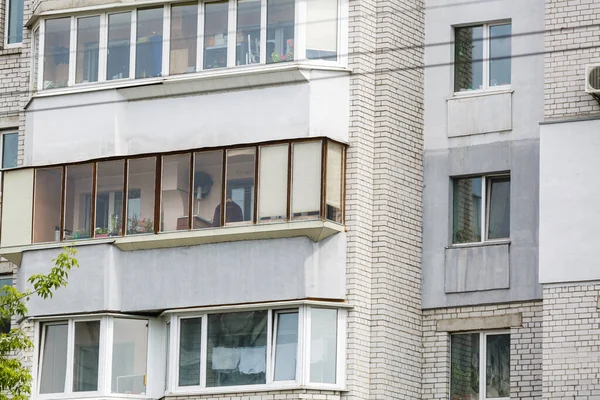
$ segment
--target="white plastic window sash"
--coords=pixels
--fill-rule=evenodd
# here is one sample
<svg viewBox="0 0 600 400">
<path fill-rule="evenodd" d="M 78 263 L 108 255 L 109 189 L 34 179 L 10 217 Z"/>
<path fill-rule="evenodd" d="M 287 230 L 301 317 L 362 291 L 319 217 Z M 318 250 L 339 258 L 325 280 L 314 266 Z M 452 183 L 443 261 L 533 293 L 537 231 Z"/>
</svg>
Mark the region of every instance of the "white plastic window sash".
<svg viewBox="0 0 600 400">
<path fill-rule="evenodd" d="M 171 4 L 166 4 L 163 9 L 163 35 L 162 50 L 163 54 L 162 61 L 162 67 L 161 76 L 168 76 L 170 71 L 170 46 L 171 38 L 170 40 L 171 24 Z"/>
<path fill-rule="evenodd" d="M 494 331 L 490 332 L 480 332 L 480 350 L 479 381 L 479 396 L 481 400 L 488 400 L 486 391 L 487 389 L 486 385 L 487 373 L 487 340 L 488 336 L 510 334 L 510 331 Z M 489 398 L 495 400 L 510 400 L 510 397 L 505 397 L 503 398 Z M 510 345 L 508 350 L 510 353 Z"/>
</svg>

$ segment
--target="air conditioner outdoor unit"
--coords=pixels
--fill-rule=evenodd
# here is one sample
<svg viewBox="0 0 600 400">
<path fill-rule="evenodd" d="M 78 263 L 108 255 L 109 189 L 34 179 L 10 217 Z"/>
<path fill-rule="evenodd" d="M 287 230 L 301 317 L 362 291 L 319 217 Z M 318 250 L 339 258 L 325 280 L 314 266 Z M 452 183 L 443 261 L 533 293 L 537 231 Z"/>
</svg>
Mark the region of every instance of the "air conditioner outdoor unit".
<svg viewBox="0 0 600 400">
<path fill-rule="evenodd" d="M 586 88 L 585 89 L 586 92 L 592 94 L 600 94 L 600 64 L 591 64 L 586 66 L 585 79 Z"/>
</svg>

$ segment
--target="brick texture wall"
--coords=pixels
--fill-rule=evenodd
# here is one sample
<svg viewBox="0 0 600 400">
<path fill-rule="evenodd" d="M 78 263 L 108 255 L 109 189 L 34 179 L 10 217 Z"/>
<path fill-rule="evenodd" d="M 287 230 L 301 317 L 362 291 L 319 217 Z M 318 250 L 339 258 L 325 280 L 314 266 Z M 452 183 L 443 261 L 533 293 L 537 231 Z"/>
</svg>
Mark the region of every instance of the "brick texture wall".
<svg viewBox="0 0 600 400">
<path fill-rule="evenodd" d="M 446 332 L 437 332 L 436 327 L 437 321 L 446 319 L 497 316 L 516 313 L 522 313 L 522 327 L 510 328 L 510 381 L 511 385 L 510 394 L 510 399 L 542 399 L 542 302 L 527 302 L 519 303 L 439 309 L 424 311 L 423 320 L 423 367 L 422 371 L 423 381 L 422 400 L 448 399 L 450 391 L 450 334 Z"/>
<path fill-rule="evenodd" d="M 350 143 L 347 168 L 347 221 L 348 231 L 347 276 L 348 300 L 354 307 L 348 318 L 347 392 L 344 397 L 355 399 L 376 399 L 381 398 L 414 399 L 420 397 L 421 344 L 420 277 L 423 96 L 423 63 L 424 13 L 422 1 L 395 1 L 351 0 L 349 27 L 349 65 L 352 70 L 350 108 Z"/>
<path fill-rule="evenodd" d="M 600 107 L 590 94 L 585 93 L 585 65 L 591 63 L 600 63 L 600 49 L 598 45 L 600 34 L 600 3 L 592 0 L 546 0 L 545 71 L 545 118 L 562 118 L 593 114 L 600 112 Z"/>
<path fill-rule="evenodd" d="M 600 315 L 599 307 L 600 283 L 557 287 L 545 287 L 543 291 L 544 302 L 543 311 L 543 332 L 544 336 L 543 349 L 543 399 L 566 399 L 589 400 L 600 398 Z"/>
<path fill-rule="evenodd" d="M 219 395 L 185 396 L 168 396 L 164 399 L 173 400 L 177 400 L 181 399 L 190 400 L 259 400 L 340 400 L 340 392 L 330 391 L 306 390 L 288 390 L 286 391 L 277 391 L 251 392 L 239 394 Z"/>
</svg>

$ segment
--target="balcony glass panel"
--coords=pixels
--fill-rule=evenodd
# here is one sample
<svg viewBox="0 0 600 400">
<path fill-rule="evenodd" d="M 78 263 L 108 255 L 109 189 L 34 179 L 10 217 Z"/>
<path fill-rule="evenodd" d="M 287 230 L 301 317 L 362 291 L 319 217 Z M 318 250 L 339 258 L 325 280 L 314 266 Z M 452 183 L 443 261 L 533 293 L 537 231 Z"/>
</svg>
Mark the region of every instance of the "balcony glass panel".
<svg viewBox="0 0 600 400">
<path fill-rule="evenodd" d="M 35 243 L 58 241 L 60 240 L 61 210 L 62 188 L 62 166 L 55 168 L 45 168 L 36 170 L 35 177 L 34 202 L 33 241 Z"/>
<path fill-rule="evenodd" d="M 163 156 L 162 175 L 161 216 L 161 222 L 160 231 L 188 230 L 190 178 L 190 154 Z"/>
<path fill-rule="evenodd" d="M 162 71 L 162 52 L 163 30 L 163 7 L 158 8 L 140 9 L 137 12 L 136 47 L 136 60 L 135 64 L 136 68 L 136 78 L 143 78 L 160 76 Z"/>
<path fill-rule="evenodd" d="M 266 384 L 267 329 L 268 311 L 260 311 L 214 314 L 208 315 L 208 327 L 206 387 L 218 387 L 239 385 Z"/>
<path fill-rule="evenodd" d="M 146 380 L 148 329 L 148 320 L 138 320 L 115 318 L 114 323 L 113 343 L 112 352 L 111 389 L 113 393 L 119 393 L 139 395 L 146 393 Z"/>
<path fill-rule="evenodd" d="M 99 51 L 100 25 L 100 16 L 92 16 L 94 17 L 77 18 L 77 41 L 76 64 L 76 78 L 75 83 L 95 82 L 98 81 Z"/>
<path fill-rule="evenodd" d="M 170 74 L 172 75 L 192 72 L 196 72 L 196 65 L 198 25 L 198 3 L 193 4 L 173 5 L 171 9 L 170 46 Z"/>
<path fill-rule="evenodd" d="M 41 371 L 39 389 L 39 394 L 59 393 L 64 392 L 66 375 L 67 359 L 68 323 L 62 323 L 43 325 L 43 338 L 40 362 Z"/>
<path fill-rule="evenodd" d="M 204 38 L 204 69 L 222 68 L 227 66 L 228 24 L 228 15 L 229 5 L 227 1 L 205 3 Z"/>
<path fill-rule="evenodd" d="M 342 189 L 343 147 L 339 144 L 329 141 L 327 148 L 327 165 L 326 188 L 326 218 L 336 222 L 342 222 L 342 211 L 341 207 L 342 199 Z"/>
<path fill-rule="evenodd" d="M 90 228 L 92 220 L 92 184 L 93 164 L 88 164 L 68 166 L 66 169 L 66 188 L 64 240 L 90 239 Z"/>
<path fill-rule="evenodd" d="M 186 318 L 181 320 L 180 329 L 179 365 L 179 386 L 195 386 L 200 385 L 200 381 L 201 339 L 202 335 L 201 324 L 202 318 Z"/>
<path fill-rule="evenodd" d="M 129 160 L 128 169 L 127 208 L 127 235 L 147 233 L 153 233 L 154 227 L 155 180 L 156 172 L 156 157 Z"/>
<path fill-rule="evenodd" d="M 338 8 L 338 0 L 306 0 L 307 13 L 306 46 L 306 55 L 307 59 L 318 59 L 336 61 L 337 57 Z"/>
<path fill-rule="evenodd" d="M 310 367 L 310 381 L 314 383 L 336 383 L 337 339 L 337 310 L 333 309 L 325 309 L 315 308 L 311 310 L 311 320 Z"/>
<path fill-rule="evenodd" d="M 274 63 L 294 60 L 295 8 L 295 0 L 267 0 L 267 63 Z"/>
<path fill-rule="evenodd" d="M 219 150 L 217 151 L 197 152 L 194 156 L 194 168 L 193 221 L 192 228 L 196 229 L 214 227 L 220 226 L 220 212 L 214 212 L 220 209 L 222 194 L 223 151 Z"/>
<path fill-rule="evenodd" d="M 296 379 L 296 367 L 298 354 L 298 312 L 281 312 L 276 314 L 276 325 L 274 374 L 273 381 L 292 381 Z"/>
<path fill-rule="evenodd" d="M 116 160 L 118 161 L 98 162 L 97 167 L 96 209 L 95 237 L 98 238 L 112 236 L 120 236 L 122 232 L 123 189 L 124 181 L 124 160 Z"/>
<path fill-rule="evenodd" d="M 107 66 L 107 80 L 129 78 L 130 62 L 131 20 L 131 12 L 112 14 L 108 15 L 108 43 Z"/>
<path fill-rule="evenodd" d="M 100 348 L 100 321 L 84 321 L 75 323 L 73 381 L 73 392 L 97 391 L 98 387 Z"/>
<path fill-rule="evenodd" d="M 248 221 L 253 221 L 254 209 L 255 148 L 246 148 L 242 149 L 227 150 L 227 178 L 226 191 L 225 222 L 228 224 Z M 214 220 L 217 220 L 220 209 L 220 206 L 215 212 Z"/>
<path fill-rule="evenodd" d="M 320 212 L 321 186 L 321 172 L 322 144 L 319 140 L 314 142 L 296 143 L 293 144 L 292 174 L 292 193 L 291 206 L 293 219 L 314 219 L 319 218 Z"/>
<path fill-rule="evenodd" d="M 261 0 L 238 0 L 237 7 L 237 28 L 236 65 L 241 65 L 256 64 L 260 62 L 261 20 Z"/>
<path fill-rule="evenodd" d="M 43 89 L 58 88 L 67 86 L 69 75 L 69 58 L 71 18 L 60 18 L 45 21 L 44 65 L 43 79 L 44 81 Z"/>
<path fill-rule="evenodd" d="M 258 219 L 262 222 L 266 222 L 276 220 L 283 220 L 287 218 L 288 162 L 288 144 L 283 145 L 261 146 L 260 149 L 258 211 Z"/>
</svg>

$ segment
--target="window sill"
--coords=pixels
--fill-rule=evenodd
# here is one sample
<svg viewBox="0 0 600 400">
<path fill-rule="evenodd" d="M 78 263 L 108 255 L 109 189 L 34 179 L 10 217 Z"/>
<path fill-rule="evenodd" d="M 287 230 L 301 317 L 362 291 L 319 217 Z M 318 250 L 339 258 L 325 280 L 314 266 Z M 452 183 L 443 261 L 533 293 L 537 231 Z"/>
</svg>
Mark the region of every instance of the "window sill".
<svg viewBox="0 0 600 400">
<path fill-rule="evenodd" d="M 305 74 L 311 70 L 320 70 L 344 73 L 349 73 L 350 70 L 336 63 L 317 63 L 311 60 L 285 63 L 252 65 L 201 71 L 192 73 L 140 79 L 126 79 L 75 85 L 61 88 L 41 90 L 33 94 L 32 99 L 58 96 L 72 94 L 94 92 L 119 89 L 122 95 L 128 100 L 136 100 L 150 97 L 162 97 L 185 94 L 269 86 L 279 84 L 309 82 L 311 77 Z"/>
<path fill-rule="evenodd" d="M 512 240 L 508 239 L 500 239 L 496 240 L 490 240 L 483 242 L 460 243 L 450 245 L 445 247 L 445 249 L 469 248 L 474 247 L 480 247 L 500 245 L 510 244 Z"/>
<path fill-rule="evenodd" d="M 113 244 L 123 251 L 143 250 L 197 245 L 248 240 L 275 239 L 307 236 L 316 243 L 345 230 L 343 225 L 331 221 L 313 220 L 305 221 L 251 225 L 229 226 L 220 228 L 152 234 L 103 239 L 92 239 L 69 242 L 55 242 L 0 248 L 0 255 L 20 267 L 23 251 L 42 250 L 60 248 L 66 245 L 80 246 L 100 244 Z"/>
<path fill-rule="evenodd" d="M 316 391 L 345 392 L 348 390 L 341 385 L 329 384 L 312 384 L 302 385 L 295 383 L 291 384 L 280 384 L 258 385 L 252 385 L 233 387 L 219 387 L 202 389 L 178 390 L 164 394 L 166 398 L 172 397 L 187 396 L 215 395 L 220 394 L 225 395 L 264 392 L 295 391 L 299 390 Z"/>
<path fill-rule="evenodd" d="M 456 99 L 461 98 L 478 97 L 509 93 L 513 93 L 514 91 L 511 86 L 499 86 L 501 87 L 482 89 L 474 90 L 459 92 L 454 92 L 452 96 L 446 99 L 447 101 Z"/>
</svg>

